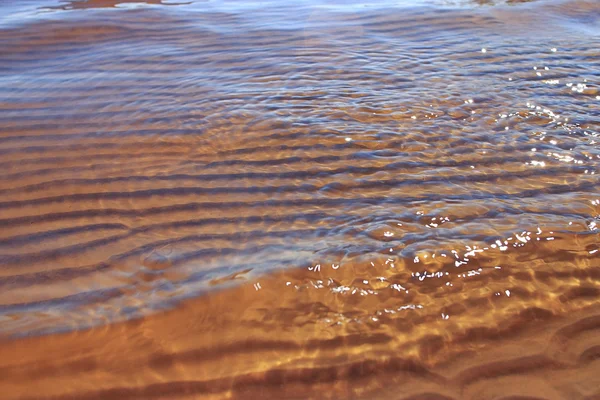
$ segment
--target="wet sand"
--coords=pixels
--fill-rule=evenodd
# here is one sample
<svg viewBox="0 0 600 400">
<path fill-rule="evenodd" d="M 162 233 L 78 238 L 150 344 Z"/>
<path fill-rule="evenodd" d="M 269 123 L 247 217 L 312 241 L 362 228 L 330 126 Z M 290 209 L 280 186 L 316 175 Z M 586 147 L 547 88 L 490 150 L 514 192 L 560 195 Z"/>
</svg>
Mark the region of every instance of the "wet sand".
<svg viewBox="0 0 600 400">
<path fill-rule="evenodd" d="M 217 1 L 174 5 L 103 1 L 43 3 L 31 1 L 0 6 L 0 68 L 0 396 L 7 399 L 210 398 L 535 399 L 600 399 L 600 264 L 598 168 L 600 164 L 600 5 L 592 1 L 373 3 L 294 2 L 288 5 Z"/>
</svg>

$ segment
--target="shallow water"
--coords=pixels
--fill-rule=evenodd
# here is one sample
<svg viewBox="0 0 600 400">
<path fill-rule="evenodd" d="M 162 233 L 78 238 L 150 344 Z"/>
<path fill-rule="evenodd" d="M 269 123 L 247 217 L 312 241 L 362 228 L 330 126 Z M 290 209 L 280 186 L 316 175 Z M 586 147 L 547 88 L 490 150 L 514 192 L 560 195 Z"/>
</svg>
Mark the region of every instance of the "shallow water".
<svg viewBox="0 0 600 400">
<path fill-rule="evenodd" d="M 27 1 L 0 5 L 0 389 L 5 398 L 177 398 L 588 399 L 600 397 L 600 184 L 600 3 L 595 1 L 477 2 L 458 1 L 382 2 L 255 1 L 125 2 L 98 0 L 65 2 Z"/>
</svg>

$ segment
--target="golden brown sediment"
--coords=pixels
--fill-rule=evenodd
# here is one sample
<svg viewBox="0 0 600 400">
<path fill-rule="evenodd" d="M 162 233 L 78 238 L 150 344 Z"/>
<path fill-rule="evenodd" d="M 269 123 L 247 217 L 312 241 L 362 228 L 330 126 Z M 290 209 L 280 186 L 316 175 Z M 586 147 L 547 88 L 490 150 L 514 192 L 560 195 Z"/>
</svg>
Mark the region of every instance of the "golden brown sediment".
<svg viewBox="0 0 600 400">
<path fill-rule="evenodd" d="M 195 4 L 187 8 L 150 6 L 132 10 L 111 9 L 115 1 L 73 2 L 83 10 L 42 9 L 35 20 L 0 20 L 0 399 L 324 399 L 600 399 L 600 284 L 598 107 L 598 41 L 592 17 L 600 11 L 597 1 L 543 2 L 502 7 L 329 10 L 286 4 L 243 12 Z"/>
<path fill-rule="evenodd" d="M 318 398 L 463 399 L 535 398 L 540 399 L 591 399 L 600 394 L 597 371 L 600 354 L 600 312 L 596 299 L 598 290 L 585 285 L 543 292 L 523 283 L 511 287 L 517 299 L 499 298 L 487 289 L 511 281 L 510 275 L 488 276 L 478 299 L 457 290 L 441 299 L 431 293 L 414 293 L 411 300 L 424 308 L 398 310 L 396 306 L 411 294 L 401 294 L 377 280 L 369 285 L 352 285 L 358 268 L 347 265 L 333 272 L 321 273 L 304 269 L 261 277 L 259 290 L 252 281 L 180 304 L 177 308 L 137 320 L 76 332 L 1 341 L 0 384 L 4 398 L 40 398 L 33 393 L 44 393 L 43 398 L 61 399 L 133 398 Z M 594 282 L 600 275 L 600 266 L 578 259 L 580 275 Z M 399 264 L 397 274 L 381 271 L 388 284 L 408 272 Z M 344 286 L 371 294 L 334 293 L 331 288 Z M 552 274 L 561 269 L 550 264 L 535 271 Z M 442 312 L 449 314 L 449 319 L 439 318 Z"/>
</svg>

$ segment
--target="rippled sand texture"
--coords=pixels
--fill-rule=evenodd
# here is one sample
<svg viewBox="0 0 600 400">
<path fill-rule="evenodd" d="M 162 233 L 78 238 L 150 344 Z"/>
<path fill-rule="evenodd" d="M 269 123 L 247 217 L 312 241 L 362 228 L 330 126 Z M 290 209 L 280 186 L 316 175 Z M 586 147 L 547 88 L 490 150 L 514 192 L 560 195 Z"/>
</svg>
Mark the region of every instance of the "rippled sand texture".
<svg viewBox="0 0 600 400">
<path fill-rule="evenodd" d="M 262 6 L 240 1 L 106 8 L 115 2 L 100 1 L 12 7 L 0 23 L 0 389 L 2 399 L 296 398 L 437 399 L 600 399 L 600 51 L 600 3 L 594 1 L 540 2 L 507 5 L 355 6 L 300 2 Z"/>
</svg>

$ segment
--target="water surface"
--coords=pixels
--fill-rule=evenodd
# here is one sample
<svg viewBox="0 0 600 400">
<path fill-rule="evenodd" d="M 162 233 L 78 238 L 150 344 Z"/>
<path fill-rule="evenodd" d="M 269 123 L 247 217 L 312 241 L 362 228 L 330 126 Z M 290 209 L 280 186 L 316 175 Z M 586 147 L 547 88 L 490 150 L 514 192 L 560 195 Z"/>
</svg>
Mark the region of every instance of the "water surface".
<svg viewBox="0 0 600 400">
<path fill-rule="evenodd" d="M 600 223 L 600 3 L 593 1 L 501 1 L 337 2 L 168 1 L 129 2 L 93 1 L 27 1 L 0 5 L 0 389 L 6 399 L 178 398 L 589 399 L 600 397 L 600 243 L 597 230 Z"/>
</svg>

